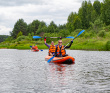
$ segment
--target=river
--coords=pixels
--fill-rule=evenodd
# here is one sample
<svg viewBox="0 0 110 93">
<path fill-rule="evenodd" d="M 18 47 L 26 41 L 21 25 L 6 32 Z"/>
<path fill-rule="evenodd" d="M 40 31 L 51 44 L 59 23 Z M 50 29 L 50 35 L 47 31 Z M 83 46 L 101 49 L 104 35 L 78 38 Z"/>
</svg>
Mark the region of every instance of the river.
<svg viewBox="0 0 110 93">
<path fill-rule="evenodd" d="M 49 50 L 45 50 L 37 52 L 31 52 L 30 50 L 26 50 L 6 49 L 0 49 L 0 93 L 110 93 L 110 51 L 93 51 L 73 50 L 67 50 L 67 53 L 73 57 L 75 58 L 75 64 L 68 65 L 66 64 L 61 64 L 47 63 L 45 60 L 45 56 L 47 55 L 48 51 Z"/>
</svg>

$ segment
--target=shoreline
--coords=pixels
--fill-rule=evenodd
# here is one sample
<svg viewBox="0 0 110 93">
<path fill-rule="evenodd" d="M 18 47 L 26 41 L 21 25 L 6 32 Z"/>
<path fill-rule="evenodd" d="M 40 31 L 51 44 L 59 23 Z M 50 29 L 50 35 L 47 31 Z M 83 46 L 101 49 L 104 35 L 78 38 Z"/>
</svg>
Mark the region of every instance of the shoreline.
<svg viewBox="0 0 110 93">
<path fill-rule="evenodd" d="M 94 49 L 73 49 L 69 48 L 71 49 L 65 49 L 68 50 L 76 50 L 89 51 L 108 51 L 106 50 Z M 1 49 L 12 49 L 25 50 L 30 50 L 32 48 L 0 48 Z M 48 48 L 39 48 L 40 51 L 40 49 L 49 50 Z"/>
</svg>

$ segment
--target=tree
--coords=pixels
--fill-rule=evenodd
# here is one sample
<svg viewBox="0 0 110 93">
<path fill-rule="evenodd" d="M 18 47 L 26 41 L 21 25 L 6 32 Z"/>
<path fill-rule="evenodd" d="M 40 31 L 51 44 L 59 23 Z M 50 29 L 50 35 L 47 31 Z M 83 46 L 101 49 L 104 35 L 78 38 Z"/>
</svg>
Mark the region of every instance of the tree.
<svg viewBox="0 0 110 93">
<path fill-rule="evenodd" d="M 76 17 L 77 16 L 78 16 L 76 12 L 74 14 L 72 11 L 68 17 L 66 26 L 69 31 L 70 32 L 74 31 L 74 27 L 75 29 L 74 25 L 74 21 Z"/>
<path fill-rule="evenodd" d="M 109 25 L 110 23 L 110 0 L 104 0 L 104 4 L 102 4 L 102 12 L 101 17 L 103 21 L 106 25 Z"/>
<path fill-rule="evenodd" d="M 39 24 L 40 26 L 40 21 L 38 20 L 34 20 L 31 24 L 30 28 L 31 32 L 33 32 L 35 36 L 37 29 L 38 31 Z"/>
<path fill-rule="evenodd" d="M 49 33 L 53 33 L 58 32 L 58 28 L 56 24 L 52 21 L 51 21 L 49 26 L 48 27 L 47 31 L 48 30 L 47 32 Z"/>
<path fill-rule="evenodd" d="M 89 24 L 91 21 L 92 21 L 92 17 L 93 7 L 91 1 L 89 0 L 87 6 L 88 6 L 87 11 L 87 18 Z M 90 26 L 91 25 L 89 25 L 89 26 Z"/>
<path fill-rule="evenodd" d="M 0 35 L 0 43 L 6 40 L 9 36 L 7 35 Z"/>
<path fill-rule="evenodd" d="M 43 32 L 43 33 L 46 32 L 47 32 L 47 28 L 46 23 L 42 21 L 43 22 L 40 22 L 39 26 L 36 32 L 36 34 L 39 34 Z"/>
<path fill-rule="evenodd" d="M 82 29 L 83 28 L 85 29 L 89 27 L 89 23 L 88 14 L 88 6 L 87 1 L 83 1 L 82 4 L 82 6 L 79 10 L 78 14 L 81 20 L 82 25 Z"/>
<path fill-rule="evenodd" d="M 23 34 L 23 35 L 27 35 L 27 23 L 23 21 L 25 20 L 22 19 L 20 19 L 15 23 L 14 28 L 11 34 L 11 35 L 13 38 L 17 38 L 18 33 L 21 31 Z"/>
<path fill-rule="evenodd" d="M 58 32 L 59 38 L 61 36 L 62 37 L 66 37 L 71 33 L 67 30 L 64 29 L 60 30 L 59 34 Z"/>
<path fill-rule="evenodd" d="M 38 33 L 38 35 L 43 32 L 44 33 L 48 32 L 47 31 L 47 27 L 45 26 L 41 27 L 40 26 L 36 32 L 37 35 Z"/>
<path fill-rule="evenodd" d="M 62 24 L 64 25 L 59 25 L 58 28 L 61 29 L 67 29 L 66 26 L 66 24 Z"/>
<path fill-rule="evenodd" d="M 92 16 L 91 22 L 93 22 L 94 24 L 94 22 L 97 18 L 97 14 L 95 10 L 93 10 L 91 14 L 91 18 Z"/>
<path fill-rule="evenodd" d="M 101 21 L 99 17 L 98 19 L 94 21 L 94 24 L 90 23 L 92 24 L 92 27 L 97 34 L 99 30 L 97 29 L 103 27 L 103 24 L 102 19 Z"/>
<path fill-rule="evenodd" d="M 96 0 L 95 2 L 94 0 L 93 7 L 97 14 L 99 16 L 101 12 L 101 5 L 100 1 Z"/>
<path fill-rule="evenodd" d="M 73 26 L 74 24 L 74 30 L 77 29 L 81 29 L 82 28 L 81 23 L 81 21 L 79 17 L 77 15 L 74 20 Z"/>
<path fill-rule="evenodd" d="M 23 35 L 24 34 L 20 31 L 17 36 L 17 39 L 18 37 Z"/>
</svg>

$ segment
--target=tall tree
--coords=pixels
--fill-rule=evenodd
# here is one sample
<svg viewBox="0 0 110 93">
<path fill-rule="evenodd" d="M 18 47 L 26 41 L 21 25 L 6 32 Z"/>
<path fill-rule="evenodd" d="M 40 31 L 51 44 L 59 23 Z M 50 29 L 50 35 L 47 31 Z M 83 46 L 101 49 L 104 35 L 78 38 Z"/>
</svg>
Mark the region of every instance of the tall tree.
<svg viewBox="0 0 110 93">
<path fill-rule="evenodd" d="M 92 16 L 93 8 L 91 1 L 89 0 L 87 6 L 88 6 L 87 11 L 87 18 L 89 24 L 92 20 Z"/>
<path fill-rule="evenodd" d="M 83 1 L 82 4 L 82 8 L 81 6 L 82 10 L 81 8 L 80 11 L 79 10 L 80 14 L 79 12 L 81 20 L 82 24 L 82 28 L 86 28 L 85 29 L 89 27 L 89 21 L 87 16 L 88 14 L 88 8 L 87 1 Z"/>
<path fill-rule="evenodd" d="M 31 32 L 35 33 L 34 34 L 35 36 L 37 29 L 38 31 L 39 24 L 40 26 L 40 21 L 38 20 L 34 20 L 31 24 L 30 28 L 31 26 Z"/>
<path fill-rule="evenodd" d="M 75 18 L 77 15 L 76 11 L 74 14 L 72 11 L 68 17 L 66 26 L 69 31 L 70 32 L 74 31 L 74 22 Z"/>
<path fill-rule="evenodd" d="M 79 17 L 77 15 L 74 20 L 73 26 L 74 24 L 74 30 L 77 29 L 81 29 L 82 28 L 81 23 L 81 21 Z"/>
<path fill-rule="evenodd" d="M 109 25 L 110 23 L 110 0 L 104 0 L 104 4 L 102 4 L 102 12 L 101 17 L 103 21 L 106 25 Z"/>
<path fill-rule="evenodd" d="M 48 33 L 53 33 L 58 32 L 58 28 L 56 24 L 52 21 L 51 21 L 49 26 L 48 27 Z"/>
<path fill-rule="evenodd" d="M 23 35 L 27 35 L 27 23 L 23 21 L 25 20 L 22 19 L 20 19 L 15 23 L 14 28 L 11 34 L 13 38 L 17 38 L 18 33 L 21 31 L 23 34 Z"/>
<path fill-rule="evenodd" d="M 100 1 L 96 0 L 95 2 L 94 0 L 93 7 L 97 14 L 99 16 L 101 12 L 101 5 Z"/>
</svg>

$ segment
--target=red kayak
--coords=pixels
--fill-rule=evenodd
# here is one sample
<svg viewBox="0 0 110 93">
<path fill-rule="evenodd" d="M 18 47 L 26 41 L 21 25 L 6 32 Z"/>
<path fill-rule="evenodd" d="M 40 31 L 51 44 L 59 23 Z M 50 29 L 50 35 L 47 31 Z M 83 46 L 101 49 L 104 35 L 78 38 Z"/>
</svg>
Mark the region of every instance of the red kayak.
<svg viewBox="0 0 110 93">
<path fill-rule="evenodd" d="M 51 62 L 55 63 L 64 64 L 70 64 L 75 63 L 75 59 L 73 57 L 69 56 L 64 56 L 66 57 L 54 57 Z M 48 54 L 45 58 L 45 61 L 47 61 L 53 56 L 48 56 Z"/>
<path fill-rule="evenodd" d="M 39 50 L 32 49 L 33 52 L 38 52 Z"/>
</svg>

